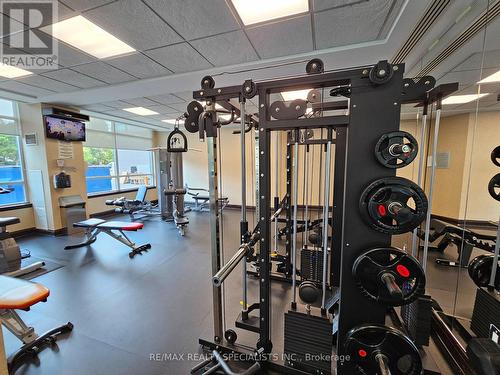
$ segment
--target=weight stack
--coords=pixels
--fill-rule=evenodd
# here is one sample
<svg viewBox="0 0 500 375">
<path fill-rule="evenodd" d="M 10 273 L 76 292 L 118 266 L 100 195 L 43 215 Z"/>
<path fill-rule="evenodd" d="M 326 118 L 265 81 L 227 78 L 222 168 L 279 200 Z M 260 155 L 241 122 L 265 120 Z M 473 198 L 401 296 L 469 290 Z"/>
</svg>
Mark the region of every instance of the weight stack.
<svg viewBox="0 0 500 375">
<path fill-rule="evenodd" d="M 291 366 L 310 373 L 327 374 L 331 374 L 332 340 L 332 332 L 333 328 L 332 323 L 328 318 L 321 317 L 290 310 L 289 312 L 285 313 L 284 334 L 284 347 L 285 361 Z"/>
<path fill-rule="evenodd" d="M 476 297 L 471 322 L 471 329 L 479 338 L 490 338 L 490 326 L 493 325 L 500 329 L 500 297 L 493 291 L 489 292 L 487 288 L 477 288 Z"/>
<path fill-rule="evenodd" d="M 432 301 L 430 296 L 425 295 L 418 298 L 411 303 L 401 307 L 401 315 L 403 322 L 405 328 L 414 343 L 418 346 L 428 346 L 431 332 L 431 328 L 432 316 L 431 311 L 432 305 Z"/>
<path fill-rule="evenodd" d="M 323 265 L 323 250 L 318 250 L 306 248 L 301 249 L 301 262 L 300 275 L 302 281 L 310 281 L 318 283 L 322 283 Z"/>
</svg>

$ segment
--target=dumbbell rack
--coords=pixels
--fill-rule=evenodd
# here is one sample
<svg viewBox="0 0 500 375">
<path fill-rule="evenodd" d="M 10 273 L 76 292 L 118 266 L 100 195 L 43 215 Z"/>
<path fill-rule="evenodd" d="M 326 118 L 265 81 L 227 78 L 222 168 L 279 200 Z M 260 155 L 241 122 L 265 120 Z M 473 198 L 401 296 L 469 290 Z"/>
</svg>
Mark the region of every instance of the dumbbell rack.
<svg viewBox="0 0 500 375">
<path fill-rule="evenodd" d="M 390 65 L 384 60 L 373 66 L 328 72 L 321 71 L 299 77 L 278 79 L 255 83 L 247 80 L 242 86 L 215 88 L 215 84 L 194 92 L 193 99 L 207 102 L 207 110 L 203 112 L 188 110 L 186 128 L 190 131 L 198 131 L 208 138 L 212 249 L 212 269 L 214 275 L 222 269 L 217 194 L 217 149 L 215 103 L 235 98 L 242 100 L 249 91 L 259 95 L 259 122 L 258 126 L 259 152 L 259 191 L 257 209 L 259 220 L 259 299 L 253 306 L 258 315 L 258 324 L 251 330 L 258 333 L 258 339 L 255 349 L 226 342 L 222 330 L 222 297 L 220 289 L 213 287 L 214 333 L 213 339 L 200 339 L 200 344 L 207 349 L 230 353 L 236 352 L 264 354 L 272 352 L 273 344 L 271 338 L 271 275 L 270 266 L 273 244 L 271 238 L 271 223 L 265 213 L 271 212 L 272 205 L 271 190 L 271 136 L 274 131 L 298 131 L 302 129 L 324 129 L 345 140 L 345 146 L 340 152 L 344 162 L 339 169 L 335 169 L 336 203 L 332 206 L 334 222 L 333 231 L 335 239 L 332 248 L 332 259 L 337 261 L 335 269 L 340 276 L 339 311 L 335 317 L 336 337 L 336 355 L 340 357 L 346 354 L 346 341 L 350 330 L 366 323 L 385 325 L 387 306 L 376 303 L 362 295 L 352 275 L 352 267 L 356 259 L 373 246 L 387 247 L 391 245 L 391 234 L 375 230 L 367 225 L 360 212 L 360 197 L 364 189 L 375 180 L 396 175 L 395 169 L 386 168 L 377 161 L 373 154 L 375 143 L 382 134 L 399 130 L 401 104 L 428 102 L 444 97 L 456 90 L 456 84 L 439 86 L 431 90 L 435 81 L 432 77 L 425 77 L 416 82 L 411 79 L 403 79 L 404 64 Z M 339 86 L 350 86 L 349 114 L 307 118 L 300 115 L 293 117 L 293 108 L 286 109 L 292 114 L 288 119 L 272 119 L 270 94 L 296 90 L 329 88 Z M 304 374 L 300 370 L 266 360 L 261 365 L 288 374 Z M 351 364 L 345 361 L 337 361 L 335 365 L 338 375 L 350 375 L 355 372 Z M 385 76 L 390 68 L 391 74 L 384 79 L 378 74 Z M 190 105 L 192 110 L 197 105 Z"/>
</svg>

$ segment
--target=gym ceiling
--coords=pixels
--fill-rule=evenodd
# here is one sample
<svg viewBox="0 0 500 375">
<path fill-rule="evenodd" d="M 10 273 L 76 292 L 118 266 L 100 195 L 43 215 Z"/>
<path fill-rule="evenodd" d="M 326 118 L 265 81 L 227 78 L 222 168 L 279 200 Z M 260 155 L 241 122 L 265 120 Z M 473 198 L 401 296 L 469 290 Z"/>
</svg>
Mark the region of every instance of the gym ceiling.
<svg viewBox="0 0 500 375">
<path fill-rule="evenodd" d="M 306 60 L 316 56 L 324 60 L 327 69 L 370 64 L 381 59 L 406 63 L 406 76 L 411 77 L 424 73 L 434 75 L 440 83 L 459 81 L 460 87 L 458 94 L 476 94 L 480 70 L 484 38 L 485 48 L 483 78 L 500 70 L 500 37 L 500 16 L 500 0 L 489 2 L 490 20 L 485 38 L 484 27 L 476 27 L 485 21 L 486 0 L 309 0 L 309 11 L 300 14 L 245 26 L 231 0 L 63 0 L 58 2 L 59 21 L 81 15 L 137 50 L 131 54 L 105 59 L 98 59 L 60 41 L 58 70 L 36 71 L 31 75 L 14 79 L 0 78 L 0 96 L 28 102 L 41 102 L 76 106 L 88 111 L 145 123 L 158 130 L 172 128 L 172 124 L 161 121 L 175 118 L 182 114 L 191 98 L 191 91 L 198 88 L 201 77 L 208 74 L 215 75 L 219 86 L 239 84 L 250 76 L 255 80 L 301 73 Z M 500 84 L 487 85 L 489 95 L 480 100 L 481 110 L 500 110 L 497 96 L 500 91 Z M 149 116 L 134 116 L 122 108 L 143 106 L 159 114 Z M 448 113 L 461 113 L 475 108 L 476 102 L 447 106 Z M 415 109 L 410 106 L 403 106 L 403 116 L 414 117 Z M 256 111 L 253 100 L 248 110 Z M 19 24 L 20 28 L 26 31 L 27 26 Z"/>
</svg>

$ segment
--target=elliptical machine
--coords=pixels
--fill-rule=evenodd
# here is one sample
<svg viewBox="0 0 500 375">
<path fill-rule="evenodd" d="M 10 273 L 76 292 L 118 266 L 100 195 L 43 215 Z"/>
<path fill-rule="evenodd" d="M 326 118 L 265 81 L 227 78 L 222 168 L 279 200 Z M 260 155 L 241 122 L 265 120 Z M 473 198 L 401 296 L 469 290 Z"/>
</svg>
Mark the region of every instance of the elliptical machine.
<svg viewBox="0 0 500 375">
<path fill-rule="evenodd" d="M 35 271 L 46 265 L 43 261 L 35 262 L 26 266 L 22 267 L 22 260 L 30 257 L 29 253 L 27 254 L 22 254 L 19 246 L 15 240 L 7 230 L 7 226 L 20 223 L 20 219 L 17 217 L 7 217 L 3 218 L 0 218 L 0 274 L 13 277 L 19 277 Z M 0 194 L 8 194 L 10 193 L 15 189 L 0 187 Z"/>
</svg>

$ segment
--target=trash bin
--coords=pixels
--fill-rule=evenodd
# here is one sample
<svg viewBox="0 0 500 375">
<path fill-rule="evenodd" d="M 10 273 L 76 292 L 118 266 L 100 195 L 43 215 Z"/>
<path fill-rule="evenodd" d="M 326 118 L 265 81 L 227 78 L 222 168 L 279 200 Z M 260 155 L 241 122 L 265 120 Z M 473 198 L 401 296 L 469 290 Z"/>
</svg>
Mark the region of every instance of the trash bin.
<svg viewBox="0 0 500 375">
<path fill-rule="evenodd" d="M 63 227 L 67 228 L 67 235 L 83 233 L 81 232 L 85 231 L 81 228 L 74 228 L 73 224 L 80 221 L 86 220 L 86 216 L 85 201 L 81 196 L 77 195 L 67 196 L 59 197 L 59 205 L 61 213 L 61 219 Z"/>
</svg>

